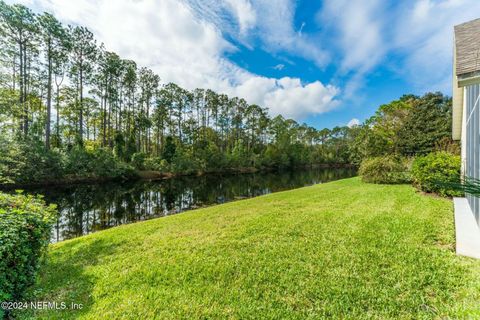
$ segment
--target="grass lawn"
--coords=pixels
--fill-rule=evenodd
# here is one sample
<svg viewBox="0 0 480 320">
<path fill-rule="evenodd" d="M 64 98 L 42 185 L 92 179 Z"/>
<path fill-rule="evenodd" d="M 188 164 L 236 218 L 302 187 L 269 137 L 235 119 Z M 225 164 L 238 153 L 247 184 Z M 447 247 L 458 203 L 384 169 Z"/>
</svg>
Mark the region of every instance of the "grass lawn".
<svg viewBox="0 0 480 320">
<path fill-rule="evenodd" d="M 36 289 L 37 300 L 82 303 L 84 308 L 76 311 L 38 311 L 34 317 L 53 319 L 79 318 L 84 319 L 190 319 L 194 318 L 275 319 L 341 318 L 346 319 L 480 319 L 480 261 L 456 256 L 454 252 L 454 230 L 452 204 L 450 200 L 421 195 L 408 185 L 394 186 L 362 184 L 358 177 L 187 212 L 177 215 L 119 227 L 50 246 L 49 260 Z"/>
</svg>

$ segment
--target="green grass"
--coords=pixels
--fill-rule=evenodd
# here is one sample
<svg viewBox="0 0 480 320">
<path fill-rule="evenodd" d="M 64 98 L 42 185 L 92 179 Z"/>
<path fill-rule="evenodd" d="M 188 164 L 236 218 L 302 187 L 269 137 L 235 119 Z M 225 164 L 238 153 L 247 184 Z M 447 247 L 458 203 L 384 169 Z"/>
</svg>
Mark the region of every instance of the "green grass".
<svg viewBox="0 0 480 320">
<path fill-rule="evenodd" d="M 82 319 L 210 319 L 214 318 L 251 319 L 311 319 L 331 318 L 354 319 L 441 319 L 480 318 L 480 261 L 455 256 L 452 204 L 450 200 L 420 195 L 407 185 L 393 186 L 365 184 L 353 178 L 187 212 L 179 215 L 123 226 L 53 245 L 50 249 L 49 260 L 37 287 L 37 300 L 82 303 L 84 309 L 76 311 L 38 311 L 34 317 L 53 319 L 77 318 Z"/>
</svg>

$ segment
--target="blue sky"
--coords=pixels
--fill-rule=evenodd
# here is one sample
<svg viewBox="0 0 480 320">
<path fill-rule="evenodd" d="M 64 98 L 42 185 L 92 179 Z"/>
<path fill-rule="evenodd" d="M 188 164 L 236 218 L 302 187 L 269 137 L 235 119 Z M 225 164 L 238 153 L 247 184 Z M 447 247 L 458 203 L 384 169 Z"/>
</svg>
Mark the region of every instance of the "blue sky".
<svg viewBox="0 0 480 320">
<path fill-rule="evenodd" d="M 422 94 L 428 91 L 441 91 L 450 95 L 453 25 L 480 17 L 480 0 L 415 0 L 397 1 L 375 0 L 346 0 L 324 1 L 302 0 L 118 0 L 114 2 L 106 0 L 22 0 L 9 2 L 21 2 L 38 12 L 50 11 L 65 23 L 86 25 L 108 49 L 151 68 L 159 74 L 163 82 L 175 82 L 187 88 L 202 87 L 245 98 L 249 102 L 268 107 L 272 115 L 281 114 L 319 128 L 336 126 L 364 120 L 373 114 L 378 106 L 408 93 Z"/>
</svg>

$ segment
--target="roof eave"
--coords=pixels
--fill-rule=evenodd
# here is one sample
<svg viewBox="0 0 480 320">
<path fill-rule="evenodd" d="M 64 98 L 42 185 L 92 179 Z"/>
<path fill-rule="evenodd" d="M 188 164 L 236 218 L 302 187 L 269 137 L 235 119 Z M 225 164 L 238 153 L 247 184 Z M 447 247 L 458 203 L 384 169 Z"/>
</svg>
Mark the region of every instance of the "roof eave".
<svg viewBox="0 0 480 320">
<path fill-rule="evenodd" d="M 458 81 L 458 85 L 459 87 L 463 87 L 471 85 L 480 83 L 480 71 L 477 71 L 469 73 L 460 75 L 457 76 Z"/>
</svg>

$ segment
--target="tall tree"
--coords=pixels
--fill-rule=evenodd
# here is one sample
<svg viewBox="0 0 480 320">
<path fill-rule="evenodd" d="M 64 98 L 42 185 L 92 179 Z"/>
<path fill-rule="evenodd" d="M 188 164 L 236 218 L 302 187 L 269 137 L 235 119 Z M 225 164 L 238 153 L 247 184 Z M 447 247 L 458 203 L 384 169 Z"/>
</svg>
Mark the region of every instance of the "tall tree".
<svg viewBox="0 0 480 320">
<path fill-rule="evenodd" d="M 407 117 L 404 124 L 398 133 L 398 150 L 403 154 L 408 155 L 425 154 L 434 150 L 436 143 L 445 138 L 451 138 L 452 112 L 452 99 L 439 92 L 435 93 L 428 93 L 421 97 L 410 101 L 413 105 L 410 112 Z M 412 99 L 408 96 L 403 99 Z"/>
<path fill-rule="evenodd" d="M 77 86 L 78 98 L 78 139 L 83 142 L 84 124 L 84 106 L 83 102 L 84 96 L 84 85 L 93 78 L 93 73 L 95 62 L 97 55 L 97 45 L 93 35 L 86 27 L 77 26 L 70 29 L 72 39 L 71 58 L 71 72 L 74 77 Z"/>
<path fill-rule="evenodd" d="M 43 42 L 47 73 L 47 94 L 46 101 L 47 109 L 45 129 L 45 145 L 48 150 L 50 147 L 51 119 L 52 101 L 52 97 L 54 68 L 60 64 L 64 56 L 65 49 L 68 47 L 68 40 L 67 33 L 60 22 L 52 15 L 48 13 L 45 13 L 37 18 L 40 26 L 40 32 Z"/>
<path fill-rule="evenodd" d="M 137 79 L 138 81 L 137 72 L 137 66 L 135 62 L 131 60 L 124 60 L 123 64 L 124 64 L 126 70 L 123 75 L 122 83 L 126 90 L 126 96 L 127 102 L 126 100 L 127 107 L 125 115 L 126 121 L 126 130 L 128 135 L 132 134 L 131 133 L 132 127 L 132 119 L 134 119 L 134 114 L 136 101 L 135 98 L 135 94 L 137 87 Z"/>
<path fill-rule="evenodd" d="M 22 109 L 22 114 L 20 124 L 20 130 L 26 135 L 28 134 L 29 124 L 29 112 L 27 100 L 28 90 L 28 80 L 29 68 L 28 64 L 29 58 L 33 49 L 32 43 L 36 40 L 38 30 L 35 18 L 35 14 L 28 8 L 22 5 L 16 4 L 9 6 L 4 1 L 0 1 L 0 29 L 17 47 L 17 51 L 13 54 L 18 57 L 19 65 L 18 69 L 19 85 L 19 102 Z"/>
<path fill-rule="evenodd" d="M 149 119 L 150 115 L 150 111 L 152 100 L 159 85 L 160 78 L 151 70 L 147 68 L 141 68 L 139 72 L 139 85 L 141 92 L 141 96 L 140 101 L 143 107 L 142 111 L 144 114 L 146 119 Z M 145 135 L 144 148 L 147 153 L 150 149 L 150 128 L 151 124 L 147 121 L 145 124 Z"/>
</svg>

